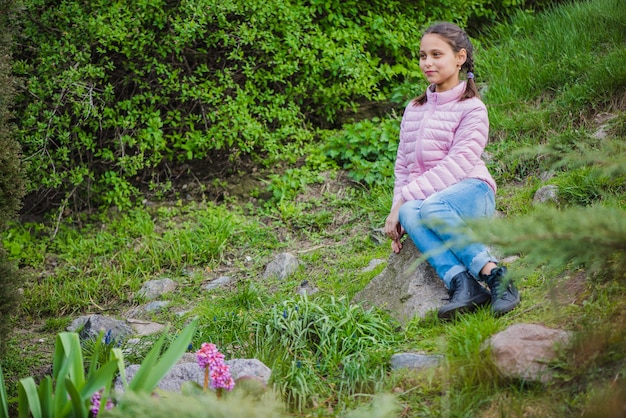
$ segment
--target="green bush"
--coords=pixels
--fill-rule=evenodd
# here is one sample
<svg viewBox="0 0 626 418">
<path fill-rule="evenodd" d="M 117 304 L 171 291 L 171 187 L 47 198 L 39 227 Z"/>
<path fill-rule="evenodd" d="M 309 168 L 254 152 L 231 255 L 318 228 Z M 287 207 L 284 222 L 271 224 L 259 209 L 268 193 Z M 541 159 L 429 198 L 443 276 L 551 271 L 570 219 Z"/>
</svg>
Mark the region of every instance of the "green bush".
<svg viewBox="0 0 626 418">
<path fill-rule="evenodd" d="M 348 125 L 344 125 L 343 129 L 330 136 L 323 149 L 326 156 L 338 162 L 348 173 L 353 180 L 369 185 L 390 183 L 394 175 L 394 166 L 398 144 L 400 122 L 396 116 L 383 119 L 375 117 L 370 120 L 366 120 Z"/>
<path fill-rule="evenodd" d="M 404 0 L 363 2 L 315 1 L 271 2 L 260 0 L 138 1 L 131 4 L 103 1 L 69 1 L 29 0 L 24 2 L 23 31 L 13 70 L 26 82 L 17 105 L 21 141 L 30 166 L 31 191 L 48 195 L 56 205 L 130 205 L 139 194 L 167 181 L 172 166 L 189 160 L 204 161 L 208 167 L 251 157 L 268 165 L 280 161 L 294 162 L 303 152 L 302 144 L 315 140 L 315 127 L 332 128 L 343 113 L 356 111 L 362 103 L 386 100 L 395 84 L 420 77 L 417 58 L 420 32 L 429 19 L 452 20 L 462 24 L 473 18 L 490 18 L 534 2 L 523 0 L 422 1 L 417 4 Z"/>
</svg>

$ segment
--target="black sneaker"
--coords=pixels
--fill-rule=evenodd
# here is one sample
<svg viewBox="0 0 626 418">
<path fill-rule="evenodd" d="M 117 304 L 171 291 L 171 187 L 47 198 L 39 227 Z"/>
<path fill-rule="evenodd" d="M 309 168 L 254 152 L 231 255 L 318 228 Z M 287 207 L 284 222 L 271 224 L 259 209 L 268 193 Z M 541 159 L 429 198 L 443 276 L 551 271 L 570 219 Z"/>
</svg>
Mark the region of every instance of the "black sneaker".
<svg viewBox="0 0 626 418">
<path fill-rule="evenodd" d="M 466 271 L 456 275 L 452 279 L 450 288 L 448 292 L 450 296 L 449 303 L 440 308 L 438 315 L 440 319 L 449 319 L 454 317 L 455 313 L 469 312 L 474 310 L 479 306 L 483 305 L 489 302 L 490 296 L 489 292 L 482 286 Z"/>
<path fill-rule="evenodd" d="M 514 309 L 520 302 L 520 297 L 519 292 L 510 279 L 505 279 L 504 276 L 506 275 L 507 271 L 506 267 L 495 267 L 489 275 L 480 275 L 480 279 L 486 282 L 491 291 L 491 309 L 494 314 L 498 316 L 506 313 Z"/>
</svg>

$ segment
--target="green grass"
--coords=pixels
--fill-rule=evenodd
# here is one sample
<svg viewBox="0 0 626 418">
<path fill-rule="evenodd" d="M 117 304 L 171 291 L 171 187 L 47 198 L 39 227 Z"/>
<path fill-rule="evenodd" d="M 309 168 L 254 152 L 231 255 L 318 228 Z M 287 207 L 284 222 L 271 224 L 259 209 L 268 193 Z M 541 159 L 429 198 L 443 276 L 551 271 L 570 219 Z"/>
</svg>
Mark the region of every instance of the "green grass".
<svg viewBox="0 0 626 418">
<path fill-rule="evenodd" d="M 193 346 L 213 341 L 227 357 L 259 358 L 273 369 L 272 387 L 279 400 L 262 405 L 270 411 L 278 405 L 297 416 L 579 416 L 602 404 L 604 417 L 622 397 L 626 372 L 625 227 L 624 207 L 626 105 L 623 101 L 626 4 L 615 0 L 597 0 L 564 5 L 540 15 L 519 14 L 509 25 L 494 27 L 476 60 L 488 88 L 484 96 L 492 121 L 491 168 L 499 183 L 498 208 L 507 218 L 481 228 L 484 238 L 507 255 L 522 255 L 509 267 L 523 294 L 520 308 L 502 318 L 493 318 L 486 308 L 444 324 L 432 316 L 400 326 L 385 313 L 349 304 L 352 297 L 385 267 L 385 262 L 369 273 L 362 271 L 373 258 L 387 260 L 391 250 L 370 240 L 371 229 L 383 227 L 393 195 L 389 183 L 365 187 L 334 171 L 317 172 L 312 167 L 331 167 L 314 161 L 296 170 L 274 173 L 265 185 L 272 198 L 263 202 L 258 189 L 250 200 L 230 198 L 220 205 L 208 202 L 164 204 L 92 217 L 81 215 L 38 223 L 16 224 L 2 237 L 10 256 L 28 273 L 21 306 L 14 319 L 18 331 L 11 337 L 2 366 L 11 393 L 20 377 L 45 374 L 55 336 L 77 315 L 87 313 L 116 315 L 142 302 L 134 296 L 146 280 L 168 277 L 177 282 L 178 290 L 161 298 L 172 302 L 167 311 L 151 314 L 151 319 L 182 329 L 191 316 L 200 319 Z M 558 378 L 546 387 L 504 379 L 497 374 L 480 347 L 487 338 L 512 323 L 540 323 L 577 332 L 575 342 L 551 365 Z M 389 355 L 403 350 L 444 355 L 441 366 L 422 373 L 388 370 Z M 299 269 L 287 279 L 261 278 L 265 264 L 282 251 L 290 251 L 303 262 Z M 533 206 L 533 193 L 544 184 L 557 184 L 561 202 L 554 208 Z M 126 358 L 139 363 L 155 338 L 146 337 Z M 210 291 L 202 290 L 204 284 L 224 274 L 232 278 L 231 285 Z M 320 291 L 303 299 L 296 291 L 305 280 Z M 594 117 L 603 112 L 613 114 L 613 119 L 598 122 Z M 608 135 L 602 141 L 592 136 L 602 126 Z M 149 405 L 149 399 L 136 399 L 137 407 Z M 541 180 L 542 172 L 553 171 L 551 179 Z M 374 411 L 366 409 L 373 399 Z"/>
<path fill-rule="evenodd" d="M 521 13 L 508 24 L 494 27 L 485 43 L 487 45 L 477 58 L 478 71 L 485 88 L 483 98 L 488 106 L 492 131 L 492 143 L 488 149 L 495 154 L 491 168 L 500 183 L 519 181 L 530 175 L 536 175 L 550 168 L 551 159 L 532 158 L 538 154 L 518 154 L 518 150 L 539 145 L 559 144 L 569 134 L 579 135 L 581 126 L 592 134 L 593 117 L 600 112 L 612 112 L 624 105 L 623 93 L 626 88 L 626 68 L 622 64 L 626 55 L 626 4 L 619 0 L 598 0 L 577 2 L 559 7 L 546 13 L 537 15 Z"/>
</svg>

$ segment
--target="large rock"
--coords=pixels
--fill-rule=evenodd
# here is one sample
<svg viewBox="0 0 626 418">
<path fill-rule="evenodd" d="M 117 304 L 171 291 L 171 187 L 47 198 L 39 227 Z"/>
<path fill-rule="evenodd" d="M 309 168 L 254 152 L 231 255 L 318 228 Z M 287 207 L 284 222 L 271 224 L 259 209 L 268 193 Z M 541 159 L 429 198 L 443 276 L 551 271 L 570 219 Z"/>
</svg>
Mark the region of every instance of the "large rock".
<svg viewBox="0 0 626 418">
<path fill-rule="evenodd" d="M 490 351 L 492 360 L 502 375 L 511 378 L 529 381 L 536 381 L 545 383 L 551 380 L 552 374 L 547 363 L 555 358 L 559 345 L 567 344 L 572 334 L 562 330 L 548 328 L 538 324 L 514 324 L 503 331 L 494 335 L 484 343 L 482 351 Z"/>
<path fill-rule="evenodd" d="M 433 269 L 427 261 L 417 262 L 421 255 L 411 240 L 407 238 L 404 242 L 403 247 L 399 254 L 392 253 L 389 258 L 387 267 L 377 276 L 360 292 L 354 297 L 353 301 L 362 304 L 366 307 L 375 306 L 387 310 L 403 324 L 415 316 L 425 317 L 429 311 L 437 310 L 447 302 L 448 296 L 446 288 Z"/>
<path fill-rule="evenodd" d="M 106 341 L 121 341 L 131 336 L 133 332 L 131 328 L 123 321 L 100 315 L 95 314 L 80 317 L 75 319 L 67 328 L 68 331 L 74 332 L 78 332 L 81 340 L 96 339 L 102 331 Z"/>
<path fill-rule="evenodd" d="M 200 368 L 195 360 L 195 356 L 185 356 L 181 361 L 173 367 L 159 383 L 157 387 L 162 390 L 173 392 L 180 392 L 183 385 L 187 382 L 194 382 L 203 387 L 205 372 Z M 263 363 L 257 359 L 232 359 L 225 362 L 228 365 L 232 375 L 236 382 L 240 379 L 257 381 L 263 385 L 267 385 L 271 377 L 271 370 Z M 141 365 L 131 365 L 126 368 L 126 374 L 128 382 L 132 381 L 138 370 Z M 124 389 L 121 379 L 118 377 L 114 383 L 115 390 L 122 393 Z"/>
</svg>

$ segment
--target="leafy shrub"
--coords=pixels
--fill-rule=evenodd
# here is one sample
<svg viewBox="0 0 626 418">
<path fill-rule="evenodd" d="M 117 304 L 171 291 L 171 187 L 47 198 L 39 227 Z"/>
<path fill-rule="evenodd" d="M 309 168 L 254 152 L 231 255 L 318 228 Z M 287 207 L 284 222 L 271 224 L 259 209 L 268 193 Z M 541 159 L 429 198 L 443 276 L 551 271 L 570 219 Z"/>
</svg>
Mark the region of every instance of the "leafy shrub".
<svg viewBox="0 0 626 418">
<path fill-rule="evenodd" d="M 420 31 L 429 19 L 452 20 L 462 24 L 475 17 L 490 17 L 534 2 L 523 0 L 475 0 L 464 2 L 425 0 L 417 4 L 404 1 L 296 1 L 289 3 L 258 0 L 141 1 L 130 4 L 104 1 L 74 1 L 28 0 L 24 2 L 23 31 L 13 70 L 23 78 L 27 88 L 21 92 L 17 105 L 21 142 L 30 163 L 31 190 L 47 196 L 55 204 L 127 206 L 144 190 L 154 189 L 156 183 L 167 183 L 171 166 L 192 160 L 205 160 L 209 166 L 250 157 L 269 165 L 281 160 L 292 162 L 302 155 L 302 144 L 315 140 L 315 128 L 332 128 L 342 113 L 357 110 L 360 103 L 385 100 L 395 83 L 419 78 L 417 55 Z"/>
<path fill-rule="evenodd" d="M 395 161 L 399 138 L 399 119 L 393 117 L 382 119 L 375 117 L 370 120 L 366 120 L 348 125 L 344 125 L 343 129 L 330 136 L 323 149 L 326 155 L 330 158 L 336 160 L 341 167 L 348 171 L 349 176 L 356 181 L 371 185 L 376 183 L 387 184 L 393 179 Z"/>
<path fill-rule="evenodd" d="M 268 164 L 281 159 L 292 160 L 299 156 L 300 144 L 313 140 L 312 124 L 332 124 L 338 112 L 353 108 L 357 100 L 375 99 L 388 79 L 414 70 L 412 35 L 418 30 L 412 15 L 390 13 L 383 16 L 367 13 L 371 6 L 356 2 L 346 5 L 320 3 L 287 4 L 257 0 L 252 2 L 206 0 L 180 3 L 140 2 L 130 6 L 101 1 L 89 2 L 68 1 L 63 3 L 36 1 L 26 3 L 23 43 L 27 45 L 14 67 L 17 73 L 27 78 L 28 90 L 19 97 L 21 139 L 31 163 L 32 190 L 61 189 L 67 195 L 107 205 L 127 206 L 139 192 L 138 185 L 161 182 L 164 164 L 207 158 L 236 161 L 249 154 Z M 384 62 L 378 54 L 385 50 Z"/>
</svg>

